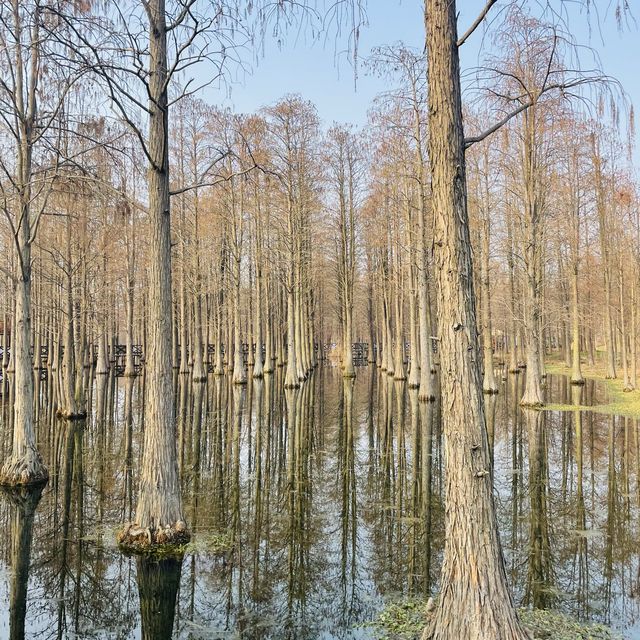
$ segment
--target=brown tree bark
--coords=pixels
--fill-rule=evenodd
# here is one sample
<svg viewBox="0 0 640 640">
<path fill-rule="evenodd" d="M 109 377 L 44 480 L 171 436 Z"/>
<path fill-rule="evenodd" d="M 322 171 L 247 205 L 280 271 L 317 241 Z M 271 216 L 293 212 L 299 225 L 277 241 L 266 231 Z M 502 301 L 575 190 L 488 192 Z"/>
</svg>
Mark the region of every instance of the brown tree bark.
<svg viewBox="0 0 640 640">
<path fill-rule="evenodd" d="M 13 279 L 15 302 L 15 319 L 11 327 L 11 357 L 8 372 L 12 367 L 15 371 L 14 388 L 15 397 L 14 406 L 12 452 L 0 470 L 0 483 L 10 485 L 25 485 L 43 483 L 48 479 L 48 472 L 36 447 L 33 404 L 34 395 L 33 366 L 31 355 L 31 289 L 32 267 L 31 249 L 33 240 L 32 187 L 33 154 L 37 120 L 38 76 L 40 72 L 40 43 L 39 27 L 41 18 L 39 5 L 33 9 L 33 30 L 23 23 L 24 18 L 18 0 L 13 0 L 11 34 L 14 42 L 7 52 L 12 57 L 15 111 L 16 173 L 15 183 L 17 207 L 12 228 L 18 262 Z M 30 56 L 27 60 L 22 53 L 28 48 Z"/>
<path fill-rule="evenodd" d="M 422 637 L 434 640 L 485 640 L 499 638 L 503 640 L 520 640 L 528 637 L 519 621 L 507 583 L 493 497 L 480 368 L 480 354 L 477 336 L 473 276 L 466 196 L 466 183 L 455 0 L 426 0 L 427 58 L 429 74 L 429 147 L 432 175 L 435 274 L 437 283 L 442 397 L 445 458 L 445 544 L 440 594 L 432 622 Z"/>
<path fill-rule="evenodd" d="M 607 362 L 607 372 L 606 377 L 612 379 L 617 377 L 612 310 L 611 271 L 609 244 L 607 212 L 605 199 L 602 163 L 597 136 L 592 134 L 592 161 L 594 172 L 596 199 L 596 207 L 598 218 L 599 232 L 605 295 L 605 335 Z"/>
<path fill-rule="evenodd" d="M 149 256 L 149 327 L 148 352 L 146 356 L 147 394 L 144 411 L 144 442 L 135 523 L 124 526 L 117 539 L 122 545 L 145 549 L 159 544 L 187 542 L 190 536 L 184 520 L 177 462 L 176 429 L 172 367 L 172 308 L 170 209 L 168 148 L 167 32 L 165 0 L 151 0 L 148 4 L 150 69 L 149 92 L 150 117 L 148 147 L 150 158 L 148 177 L 150 231 Z"/>
</svg>

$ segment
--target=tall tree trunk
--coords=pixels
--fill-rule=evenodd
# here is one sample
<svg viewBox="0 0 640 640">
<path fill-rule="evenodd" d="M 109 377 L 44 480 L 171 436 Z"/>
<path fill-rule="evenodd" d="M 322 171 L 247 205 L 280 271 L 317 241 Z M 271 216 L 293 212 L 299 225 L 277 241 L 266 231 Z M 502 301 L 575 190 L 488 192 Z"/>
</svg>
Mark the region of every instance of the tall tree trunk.
<svg viewBox="0 0 640 640">
<path fill-rule="evenodd" d="M 404 308 L 403 291 L 399 281 L 396 286 L 395 299 L 395 347 L 393 361 L 393 374 L 395 380 L 405 380 L 406 376 L 404 363 L 405 351 L 404 316 Z M 398 261 L 398 278 L 400 271 L 400 265 Z"/>
<path fill-rule="evenodd" d="M 595 134 L 592 137 L 592 164 L 593 162 L 596 196 L 596 208 L 598 216 L 599 233 L 605 293 L 605 330 L 607 378 L 613 379 L 617 377 L 616 370 L 614 336 L 612 312 L 611 270 L 609 250 L 609 232 L 602 171 L 602 162 Z"/>
<path fill-rule="evenodd" d="M 510 374 L 518 374 L 520 371 L 519 367 L 518 354 L 519 337 L 517 317 L 516 282 L 514 258 L 514 253 L 515 245 L 513 235 L 513 224 L 511 218 L 511 212 L 507 211 L 506 217 L 507 237 L 507 260 L 509 276 L 510 327 L 509 344 L 509 362 L 508 369 Z"/>
<path fill-rule="evenodd" d="M 407 234 L 407 241 L 409 248 L 406 277 L 409 283 L 409 317 L 410 351 L 410 364 L 408 380 L 408 384 L 409 388 L 419 388 L 420 382 L 420 361 L 419 350 L 418 329 L 416 319 L 416 287 L 417 272 L 416 255 L 416 248 L 414 240 L 416 231 L 415 226 L 415 222 L 411 219 L 409 202 L 409 198 L 407 193 L 407 212 L 406 216 Z"/>
<path fill-rule="evenodd" d="M 65 302 L 65 346 L 63 360 L 64 384 L 64 405 L 60 407 L 59 412 L 62 417 L 69 419 L 76 419 L 87 416 L 77 405 L 76 398 L 76 356 L 74 334 L 74 317 L 72 265 L 71 236 L 71 221 L 70 212 L 68 212 L 66 223 L 66 257 L 65 280 L 66 289 Z"/>
<path fill-rule="evenodd" d="M 194 256 L 195 268 L 195 290 L 193 298 L 194 314 L 194 323 L 193 334 L 194 338 L 193 355 L 193 363 L 192 378 L 194 382 L 206 382 L 207 378 L 207 371 L 205 365 L 205 360 L 207 359 L 206 348 L 206 325 L 203 321 L 203 314 L 202 310 L 203 304 L 201 263 L 200 256 L 199 202 L 197 190 L 196 191 L 194 205 L 194 231 L 195 245 Z"/>
<path fill-rule="evenodd" d="M 287 292 L 287 359 L 285 381 L 285 388 L 296 388 L 300 386 L 297 372 L 295 338 L 295 322 L 294 297 L 293 286 Z"/>
<path fill-rule="evenodd" d="M 261 277 L 257 275 L 256 280 L 255 318 L 255 351 L 253 373 L 253 378 L 262 378 L 264 373 L 263 356 L 262 323 L 262 308 Z"/>
<path fill-rule="evenodd" d="M 236 265 L 236 279 L 234 297 L 233 322 L 234 330 L 233 376 L 233 380 L 234 384 L 247 384 L 247 376 L 245 370 L 243 355 L 243 347 L 241 333 L 240 320 L 240 266 L 239 261 Z"/>
<path fill-rule="evenodd" d="M 621 351 L 623 371 L 623 391 L 628 392 L 633 390 L 631 383 L 629 368 L 625 313 L 624 294 L 624 275 L 621 258 L 620 256 L 619 261 L 618 277 L 619 293 L 620 319 L 620 331 Z"/>
<path fill-rule="evenodd" d="M 257 219 L 255 225 L 255 260 L 256 264 L 255 279 L 255 318 L 254 322 L 255 326 L 254 330 L 255 336 L 255 355 L 253 371 L 253 377 L 257 379 L 262 378 L 264 373 L 263 356 L 263 335 L 262 300 L 263 282 L 261 220 Z"/>
<path fill-rule="evenodd" d="M 270 283 L 268 277 L 267 279 L 265 289 L 265 354 L 263 370 L 263 374 L 271 374 L 274 370 L 273 335 L 273 320 L 274 320 L 272 308 L 269 297 Z"/>
<path fill-rule="evenodd" d="M 31 212 L 31 188 L 32 147 L 31 142 L 33 119 L 29 122 L 21 122 L 21 142 L 17 160 L 20 176 L 20 213 L 16 239 L 18 259 L 17 273 L 14 280 L 15 318 L 11 328 L 12 344 L 11 364 L 15 371 L 14 385 L 15 391 L 12 452 L 0 470 L 0 483 L 10 485 L 26 485 L 44 483 L 48 478 L 48 472 L 36 447 L 33 410 L 34 393 L 33 386 L 33 367 L 31 355 Z M 22 74 L 22 70 L 18 68 L 17 73 Z"/>
<path fill-rule="evenodd" d="M 301 271 L 299 268 L 297 281 L 296 294 L 294 297 L 294 315 L 295 347 L 297 374 L 299 381 L 306 380 L 307 373 L 304 361 L 304 357 L 302 351 L 303 338 L 302 319 L 301 307 L 302 287 L 302 281 Z"/>
<path fill-rule="evenodd" d="M 423 403 L 435 399 L 432 371 L 431 314 L 428 286 L 428 265 L 426 239 L 427 227 L 427 208 L 425 160 L 423 150 L 424 141 L 422 119 L 422 112 L 417 96 L 415 83 L 412 84 L 414 113 L 414 133 L 416 141 L 416 172 L 418 179 L 419 196 L 418 211 L 418 228 L 417 259 L 416 263 L 418 295 L 418 321 L 420 364 L 420 375 L 418 399 Z"/>
<path fill-rule="evenodd" d="M 356 374 L 353 362 L 352 339 L 353 334 L 352 305 L 348 297 L 345 306 L 345 322 L 343 352 L 343 376 L 346 378 L 355 378 Z"/>
<path fill-rule="evenodd" d="M 636 312 L 637 296 L 636 292 L 637 282 L 637 277 L 634 269 L 632 277 L 631 300 L 631 333 L 630 337 L 631 345 L 631 385 L 635 390 L 638 386 L 637 371 L 637 321 Z"/>
<path fill-rule="evenodd" d="M 537 149 L 536 144 L 537 126 L 535 105 L 524 113 L 523 123 L 524 155 L 523 163 L 525 200 L 525 219 L 523 243 L 523 255 L 525 266 L 525 325 L 526 369 L 525 389 L 521 402 L 522 406 L 537 407 L 542 406 L 543 400 L 541 381 L 542 370 L 541 357 L 542 280 L 541 266 L 542 238 L 541 218 L 542 212 L 538 194 L 539 185 Z"/>
<path fill-rule="evenodd" d="M 124 375 L 127 377 L 132 377 L 136 375 L 133 353 L 134 341 L 134 294 L 135 282 L 132 270 L 128 268 L 127 285 L 127 292 L 126 311 L 127 315 L 126 338 L 126 358 Z"/>
<path fill-rule="evenodd" d="M 165 543 L 179 543 L 188 541 L 190 537 L 184 520 L 177 462 L 176 429 L 172 367 L 172 309 L 171 252 L 168 140 L 167 39 L 165 0 L 150 0 L 146 6 L 149 23 L 149 45 L 150 63 L 149 86 L 150 94 L 149 107 L 151 114 L 149 128 L 148 149 L 150 156 L 148 182 L 150 231 L 149 254 L 149 352 L 146 359 L 148 381 L 147 394 L 144 410 L 144 439 L 135 523 L 126 525 L 117 538 L 122 545 L 146 548 Z"/>
<path fill-rule="evenodd" d="M 429 145 L 432 175 L 432 193 L 434 217 L 434 253 L 438 298 L 440 360 L 443 415 L 445 474 L 445 546 L 439 599 L 432 622 L 423 637 L 432 640 L 489 640 L 524 640 L 527 636 L 519 622 L 507 582 L 497 525 L 490 470 L 491 465 L 485 422 L 473 284 L 473 273 L 466 198 L 464 140 L 457 41 L 455 0 L 425 0 L 429 81 Z"/>
<path fill-rule="evenodd" d="M 180 374 L 189 374 L 189 363 L 188 358 L 189 354 L 188 333 L 187 305 L 186 294 L 185 272 L 186 268 L 185 262 L 186 258 L 184 250 L 184 237 L 182 241 L 183 247 L 181 264 L 180 291 L 180 319 L 179 323 L 180 347 Z"/>
<path fill-rule="evenodd" d="M 482 302 L 481 310 L 482 314 L 482 328 L 483 362 L 484 369 L 483 380 L 483 392 L 489 394 L 493 394 L 498 392 L 498 386 L 495 377 L 494 371 L 492 325 L 491 320 L 491 300 L 489 266 L 490 232 L 488 213 L 485 211 L 482 222 L 482 250 L 481 254 L 482 266 L 481 274 Z"/>
<path fill-rule="evenodd" d="M 579 316 L 578 283 L 578 266 L 577 261 L 574 261 L 572 272 L 572 366 L 571 384 L 580 385 L 584 384 L 584 379 L 581 371 L 580 356 L 580 337 Z"/>
</svg>

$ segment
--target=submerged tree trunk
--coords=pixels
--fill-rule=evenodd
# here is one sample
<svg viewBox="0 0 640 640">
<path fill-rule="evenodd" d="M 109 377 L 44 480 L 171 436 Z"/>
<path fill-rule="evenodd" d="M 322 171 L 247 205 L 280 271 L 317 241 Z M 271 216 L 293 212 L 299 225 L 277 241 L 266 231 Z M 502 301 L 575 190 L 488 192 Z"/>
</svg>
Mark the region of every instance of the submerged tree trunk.
<svg viewBox="0 0 640 640">
<path fill-rule="evenodd" d="M 86 417 L 86 413 L 77 406 L 76 389 L 76 355 L 74 335 L 74 315 L 73 292 L 71 240 L 71 223 L 70 212 L 68 212 L 66 223 L 66 259 L 65 278 L 66 282 L 65 311 L 65 327 L 66 331 L 63 364 L 64 381 L 63 382 L 64 392 L 63 396 L 65 405 L 60 407 L 58 411 L 60 416 L 72 420 Z"/>
<path fill-rule="evenodd" d="M 431 160 L 434 225 L 434 253 L 438 300 L 442 403 L 447 409 L 443 414 L 445 473 L 445 546 L 439 599 L 433 618 L 423 637 L 432 640 L 523 640 L 528 636 L 520 624 L 508 586 L 498 532 L 490 470 L 491 466 L 485 421 L 473 285 L 473 273 L 466 201 L 465 166 L 455 0 L 426 0 L 427 55 L 429 75 L 429 155 Z"/>
<path fill-rule="evenodd" d="M 605 294 L 605 342 L 607 365 L 606 377 L 613 379 L 617 377 L 616 370 L 614 336 L 612 312 L 611 270 L 609 246 L 609 232 L 602 171 L 602 161 L 595 134 L 592 138 L 592 161 L 594 169 L 594 175 L 596 198 L 596 207 L 598 218 L 598 229 L 599 233 Z"/>
<path fill-rule="evenodd" d="M 233 383 L 243 385 L 247 383 L 247 378 L 244 364 L 242 339 L 240 329 L 240 312 L 239 305 L 240 289 L 237 285 L 234 300 L 234 311 L 233 315 L 234 335 L 233 371 Z"/>
<path fill-rule="evenodd" d="M 408 381 L 409 388 L 419 388 L 420 382 L 420 368 L 419 347 L 417 319 L 417 290 L 417 261 L 416 256 L 417 252 L 414 240 L 416 231 L 414 222 L 411 217 L 409 201 L 409 195 L 407 194 L 406 220 L 407 230 L 407 243 L 409 247 L 406 276 L 409 283 L 409 325 L 410 357 Z"/>
<path fill-rule="evenodd" d="M 264 373 L 263 357 L 262 302 L 263 285 L 262 254 L 261 223 L 258 219 L 255 226 L 256 230 L 255 253 L 256 268 L 255 281 L 255 353 L 253 371 L 252 376 L 257 379 L 262 378 Z"/>
<path fill-rule="evenodd" d="M 17 276 L 15 280 L 15 320 L 12 327 L 12 352 L 11 359 L 15 372 L 14 382 L 15 392 L 12 452 L 0 471 L 0 483 L 8 485 L 26 485 L 44 483 L 48 478 L 48 472 L 36 447 L 33 408 L 34 395 L 33 386 L 33 368 L 31 354 L 31 244 L 28 206 L 26 199 L 23 203 L 22 224 L 19 233 L 20 256 Z"/>
<path fill-rule="evenodd" d="M 541 349 L 542 287 L 542 223 L 542 207 L 538 193 L 538 162 L 536 144 L 536 116 L 535 107 L 531 106 L 524 114 L 523 134 L 524 140 L 524 165 L 525 219 L 523 243 L 523 255 L 525 266 L 525 328 L 526 370 L 525 389 L 521 402 L 523 406 L 538 407 L 543 405 L 543 399 L 541 383 L 542 370 Z"/>
<path fill-rule="evenodd" d="M 15 370 L 14 387 L 13 438 L 11 454 L 0 470 L 0 483 L 10 485 L 37 484 L 48 480 L 48 472 L 36 447 L 34 420 L 33 362 L 31 356 L 31 281 L 32 267 L 31 248 L 37 222 L 32 219 L 32 206 L 34 195 L 32 191 L 34 139 L 38 133 L 36 127 L 38 120 L 37 99 L 39 95 L 38 80 L 40 73 L 40 55 L 42 44 L 39 31 L 41 17 L 39 4 L 30 18 L 34 24 L 24 24 L 25 16 L 21 11 L 19 1 L 13 0 L 13 22 L 8 29 L 13 39 L 13 46 L 5 45 L 5 55 L 9 56 L 12 69 L 10 80 L 13 84 L 13 106 L 15 110 L 15 129 L 11 132 L 15 136 L 16 152 L 15 161 L 16 175 L 12 182 L 16 192 L 16 209 L 12 225 L 17 261 L 13 276 L 15 303 L 15 314 L 11 329 L 11 356 L 8 370 Z M 4 214 L 11 215 L 5 207 Z"/>
<path fill-rule="evenodd" d="M 572 368 L 571 383 L 575 385 L 580 385 L 584 384 L 584 380 L 581 369 L 580 358 L 580 336 L 579 315 L 578 292 L 578 266 L 575 262 L 572 272 L 572 364 Z"/>
<path fill-rule="evenodd" d="M 507 236 L 507 261 L 509 277 L 510 326 L 509 345 L 509 358 L 508 371 L 512 374 L 519 374 L 518 348 L 519 344 L 518 337 L 517 309 L 516 290 L 515 275 L 514 252 L 513 224 L 511 218 L 510 212 L 507 212 L 506 218 Z"/>
<path fill-rule="evenodd" d="M 133 353 L 134 333 L 134 305 L 135 283 L 135 251 L 136 239 L 135 228 L 136 216 L 134 207 L 126 207 L 130 215 L 130 220 L 125 218 L 126 262 L 127 275 L 126 280 L 126 315 L 127 319 L 126 332 L 126 358 L 124 375 L 127 377 L 132 377 L 136 375 Z"/>
<path fill-rule="evenodd" d="M 269 299 L 270 283 L 268 277 L 265 286 L 266 293 L 265 302 L 265 354 L 263 370 L 263 374 L 270 374 L 274 372 L 273 336 L 273 323 L 274 319 L 273 312 L 273 307 Z"/>
<path fill-rule="evenodd" d="M 631 383 L 628 359 L 627 334 L 626 327 L 625 307 L 624 300 L 624 276 L 621 259 L 619 257 L 619 275 L 618 279 L 619 291 L 620 321 L 620 334 L 623 374 L 623 391 L 626 392 L 632 391 L 634 388 Z"/>
<path fill-rule="evenodd" d="M 149 214 L 150 222 L 149 263 L 149 333 L 147 363 L 148 386 L 144 412 L 144 442 L 135 522 L 125 526 L 118 536 L 118 541 L 125 547 L 147 548 L 164 543 L 179 543 L 188 541 L 190 536 L 184 520 L 177 462 L 176 431 L 172 366 L 172 326 L 171 251 L 168 142 L 167 39 L 166 13 L 164 0 L 150 0 L 147 6 L 149 25 L 150 78 L 149 83 L 150 95 L 149 108 L 151 112 L 149 138 L 150 165 L 148 171 Z"/>
<path fill-rule="evenodd" d="M 353 363 L 352 338 L 353 333 L 352 322 L 352 310 L 350 302 L 345 302 L 346 307 L 345 308 L 346 315 L 345 322 L 345 334 L 343 340 L 343 376 L 346 378 L 355 378 L 355 369 Z"/>
<path fill-rule="evenodd" d="M 194 336 L 192 380 L 197 383 L 206 382 L 207 378 L 207 371 L 205 366 L 206 352 L 206 325 L 203 321 L 202 277 L 200 259 L 200 239 L 199 216 L 199 204 L 198 193 L 196 189 L 194 208 L 194 226 L 195 248 L 194 257 L 195 267 L 195 288 L 193 304 L 194 308 L 194 328 L 193 332 Z"/>
<path fill-rule="evenodd" d="M 482 222 L 482 251 L 481 255 L 482 263 L 481 277 L 482 297 L 482 332 L 483 354 L 484 371 L 483 376 L 483 391 L 488 394 L 493 394 L 498 392 L 498 388 L 494 372 L 491 313 L 491 300 L 489 266 L 490 232 L 489 214 L 485 212 Z"/>
<path fill-rule="evenodd" d="M 638 386 L 637 371 L 637 329 L 636 306 L 637 302 L 636 297 L 636 291 L 637 277 L 636 278 L 635 268 L 632 276 L 631 299 L 631 330 L 630 334 L 631 378 L 631 385 L 635 390 Z"/>
<path fill-rule="evenodd" d="M 287 360 L 285 380 L 285 388 L 296 388 L 300 386 L 300 383 L 297 372 L 295 340 L 295 319 L 293 286 L 292 285 L 287 293 Z"/>
<path fill-rule="evenodd" d="M 127 377 L 132 377 L 136 375 L 133 353 L 134 340 L 133 336 L 134 306 L 134 280 L 130 274 L 127 279 L 127 307 L 126 311 L 127 315 L 126 340 L 126 358 L 124 375 Z"/>
</svg>

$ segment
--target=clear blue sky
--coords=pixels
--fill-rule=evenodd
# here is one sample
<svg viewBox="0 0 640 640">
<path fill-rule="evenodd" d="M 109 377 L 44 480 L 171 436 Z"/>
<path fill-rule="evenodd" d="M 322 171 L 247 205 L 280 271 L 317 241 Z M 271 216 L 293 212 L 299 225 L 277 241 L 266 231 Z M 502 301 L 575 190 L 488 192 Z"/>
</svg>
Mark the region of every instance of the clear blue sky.
<svg viewBox="0 0 640 640">
<path fill-rule="evenodd" d="M 265 44 L 265 53 L 254 67 L 253 73 L 234 83 L 230 90 L 230 97 L 225 98 L 218 90 L 208 89 L 206 98 L 215 103 L 232 107 L 239 112 L 250 112 L 276 101 L 286 93 L 298 93 L 315 103 L 322 119 L 327 123 L 334 121 L 362 124 L 375 95 L 389 88 L 381 79 L 366 74 L 364 69 L 360 69 L 356 88 L 352 68 L 344 56 L 336 61 L 334 42 L 315 42 L 290 36 L 280 49 L 272 41 Z M 593 14 L 589 22 L 584 15 L 571 16 L 568 26 L 578 42 L 589 45 L 598 51 L 604 72 L 616 77 L 623 85 L 634 105 L 640 104 L 640 74 L 638 68 L 640 53 L 638 25 L 632 21 L 620 32 L 611 10 L 606 8 L 617 0 L 591 0 L 592 6 L 600 7 L 599 22 Z M 424 43 L 423 0 L 367 0 L 368 25 L 361 30 L 359 47 L 361 59 L 366 58 L 372 47 L 402 41 L 409 46 L 422 47 Z M 466 29 L 485 0 L 459 0 L 459 31 Z M 461 51 L 463 67 L 473 66 L 477 60 L 482 34 L 479 29 Z M 561 5 L 560 0 L 551 0 L 552 5 Z M 635 18 L 640 22 L 640 12 L 636 11 Z M 533 11 L 540 5 L 532 1 Z"/>
</svg>

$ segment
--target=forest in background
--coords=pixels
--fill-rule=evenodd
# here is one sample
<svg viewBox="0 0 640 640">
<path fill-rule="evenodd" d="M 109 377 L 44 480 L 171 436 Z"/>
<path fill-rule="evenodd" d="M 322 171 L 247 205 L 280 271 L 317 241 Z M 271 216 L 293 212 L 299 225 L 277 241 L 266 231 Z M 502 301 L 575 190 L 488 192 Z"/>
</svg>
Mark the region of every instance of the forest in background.
<svg viewBox="0 0 640 640">
<path fill-rule="evenodd" d="M 633 109 L 615 78 L 600 69 L 595 53 L 573 39 L 566 15 L 543 3 L 536 15 L 526 3 L 506 3 L 483 37 L 493 43 L 473 77 L 463 109 L 457 51 L 492 11 L 495 1 L 489 0 L 471 28 L 458 37 L 454 2 L 426 1 L 427 47 L 422 53 L 399 43 L 380 47 L 364 63 L 391 87 L 373 103 L 367 127 L 321 122 L 314 105 L 293 94 L 252 114 L 237 114 L 200 101 L 196 66 L 207 69 L 203 86 L 219 81 L 257 34 L 282 30 L 311 9 L 285 3 L 207 3 L 193 0 L 108 3 L 17 1 L 0 3 L 3 79 L 0 83 L 0 203 L 4 216 L 3 369 L 14 378 L 13 451 L 0 472 L 3 483 L 22 485 L 45 481 L 48 474 L 36 446 L 33 369 L 57 370 L 58 415 L 71 420 L 83 417 L 92 374 L 107 375 L 120 349 L 123 375 L 146 375 L 145 430 L 136 521 L 124 527 L 119 542 L 133 547 L 184 542 L 190 535 L 182 511 L 176 454 L 172 372 L 175 368 L 199 385 L 211 375 L 230 375 L 238 385 L 285 367 L 284 388 L 299 388 L 319 361 L 330 356 L 348 378 L 356 376 L 353 343 L 368 343 L 367 359 L 396 380 L 405 380 L 428 403 L 441 391 L 447 440 L 447 499 L 453 513 L 469 518 L 462 534 L 447 537 L 442 590 L 458 582 L 456 563 L 473 555 L 497 605 L 491 621 L 481 610 L 472 626 L 481 638 L 497 623 L 519 638 L 517 617 L 507 596 L 493 506 L 482 393 L 497 393 L 496 368 L 527 377 L 521 404 L 541 408 L 545 356 L 558 351 L 572 368 L 572 383 L 582 385 L 581 362 L 604 361 L 609 377 L 623 376 L 626 390 L 637 387 L 637 301 L 640 272 L 640 216 L 633 164 Z M 435 618 L 433 638 L 461 637 L 443 596 Z M 340 1 L 330 9 L 333 21 L 359 29 L 360 4 Z M 454 610 L 475 609 L 479 592 L 466 587 L 451 591 Z M 629 9 L 623 4 L 616 15 L 622 25 Z M 473 533 L 468 524 L 479 520 L 488 524 Z"/>
</svg>

